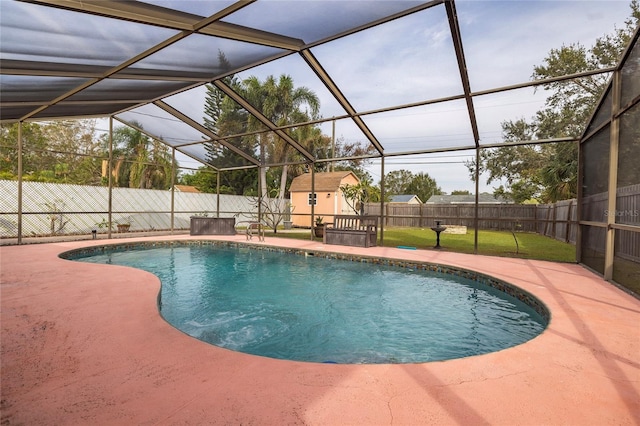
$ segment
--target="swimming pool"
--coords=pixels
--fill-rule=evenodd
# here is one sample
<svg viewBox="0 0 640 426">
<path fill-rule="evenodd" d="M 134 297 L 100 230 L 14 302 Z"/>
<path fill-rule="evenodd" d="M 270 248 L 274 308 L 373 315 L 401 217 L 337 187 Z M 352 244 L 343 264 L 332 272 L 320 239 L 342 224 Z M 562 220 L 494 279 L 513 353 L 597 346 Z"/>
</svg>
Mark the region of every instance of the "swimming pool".
<svg viewBox="0 0 640 426">
<path fill-rule="evenodd" d="M 103 246 L 74 252 L 65 257 L 89 262 L 119 264 L 146 270 L 157 275 L 162 283 L 159 306 L 161 314 L 170 324 L 196 338 L 221 347 L 267 357 L 315 362 L 356 363 L 413 363 L 464 357 L 499 350 L 525 342 L 543 331 L 548 321 L 547 310 L 531 296 L 506 283 L 468 271 L 461 271 L 437 265 L 409 264 L 381 259 L 353 258 L 349 261 L 329 259 L 310 252 L 296 254 L 248 247 L 236 244 L 183 244 L 177 243 L 152 245 Z"/>
</svg>

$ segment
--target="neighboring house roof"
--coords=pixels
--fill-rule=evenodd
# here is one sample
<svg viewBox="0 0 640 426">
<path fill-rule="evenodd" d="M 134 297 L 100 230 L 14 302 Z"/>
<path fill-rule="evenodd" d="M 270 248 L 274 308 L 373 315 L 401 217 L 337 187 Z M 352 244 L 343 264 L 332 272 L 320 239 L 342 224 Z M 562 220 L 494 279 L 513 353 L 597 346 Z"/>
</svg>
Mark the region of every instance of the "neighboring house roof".
<svg viewBox="0 0 640 426">
<path fill-rule="evenodd" d="M 174 189 L 180 192 L 187 193 L 200 193 L 200 192 L 197 188 L 193 186 L 183 185 L 174 185 Z"/>
<path fill-rule="evenodd" d="M 393 195 L 391 196 L 390 197 L 390 202 L 393 203 L 408 203 L 414 200 L 415 200 L 420 203 L 423 203 L 417 195 Z"/>
<path fill-rule="evenodd" d="M 429 204 L 475 204 L 475 195 L 432 195 L 426 203 Z M 502 197 L 495 197 L 491 194 L 479 194 L 479 203 L 486 204 L 513 204 L 513 202 Z"/>
<path fill-rule="evenodd" d="M 340 171 L 336 172 L 315 173 L 314 180 L 314 188 L 316 192 L 332 191 L 333 192 L 337 191 L 342 184 L 343 179 L 350 175 L 352 175 L 359 183 L 359 180 L 353 172 L 349 171 Z M 294 178 L 290 187 L 290 192 L 307 192 L 311 191 L 311 173 L 305 173 Z"/>
</svg>

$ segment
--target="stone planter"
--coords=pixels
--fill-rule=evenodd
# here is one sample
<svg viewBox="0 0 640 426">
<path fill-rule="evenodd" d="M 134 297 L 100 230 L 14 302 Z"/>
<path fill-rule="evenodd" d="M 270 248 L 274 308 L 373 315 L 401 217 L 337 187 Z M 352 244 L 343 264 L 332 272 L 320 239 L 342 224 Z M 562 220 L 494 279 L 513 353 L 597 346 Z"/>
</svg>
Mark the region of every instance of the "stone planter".
<svg viewBox="0 0 640 426">
<path fill-rule="evenodd" d="M 118 232 L 129 232 L 130 226 L 132 225 L 128 224 L 117 224 L 117 228 Z"/>
<path fill-rule="evenodd" d="M 324 234 L 324 227 L 325 229 L 324 223 L 323 225 L 317 226 L 314 227 L 314 233 L 315 237 L 319 238 L 323 238 Z"/>
</svg>

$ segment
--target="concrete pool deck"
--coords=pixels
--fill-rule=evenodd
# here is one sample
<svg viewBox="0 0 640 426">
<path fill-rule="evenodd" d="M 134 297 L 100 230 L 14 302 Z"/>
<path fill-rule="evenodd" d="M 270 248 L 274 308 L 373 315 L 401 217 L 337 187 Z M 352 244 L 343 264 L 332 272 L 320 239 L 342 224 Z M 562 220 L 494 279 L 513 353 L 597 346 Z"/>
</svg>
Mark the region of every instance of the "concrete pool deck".
<svg viewBox="0 0 640 426">
<path fill-rule="evenodd" d="M 151 273 L 113 265 L 96 265 L 59 259 L 58 254 L 75 248 L 132 241 L 210 239 L 245 242 L 244 235 L 225 237 L 174 236 L 11 246 L 0 247 L 1 344 L 1 424 L 50 425 L 54 424 L 129 425 L 137 424 L 314 425 L 636 425 L 640 424 L 640 302 L 579 265 L 459 254 L 442 251 L 327 246 L 317 242 L 267 237 L 266 241 L 251 244 L 293 247 L 314 251 L 331 251 L 439 263 L 471 269 L 508 281 L 534 294 L 549 307 L 552 317 L 546 332 L 527 343 L 498 352 L 461 359 L 419 364 L 381 365 L 338 365 L 284 361 L 237 353 L 201 342 L 173 328 L 160 317 L 156 304 L 160 283 Z"/>
</svg>

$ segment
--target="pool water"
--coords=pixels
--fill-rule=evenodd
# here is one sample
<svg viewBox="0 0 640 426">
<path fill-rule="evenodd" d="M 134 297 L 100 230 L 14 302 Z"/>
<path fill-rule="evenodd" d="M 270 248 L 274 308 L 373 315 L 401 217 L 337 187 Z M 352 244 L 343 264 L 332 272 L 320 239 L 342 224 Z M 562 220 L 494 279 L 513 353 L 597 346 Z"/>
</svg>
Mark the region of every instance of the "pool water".
<svg viewBox="0 0 640 426">
<path fill-rule="evenodd" d="M 232 350 L 279 359 L 334 363 L 413 363 L 457 358 L 486 353 L 518 345 L 540 334 L 546 326 L 546 321 L 529 306 L 498 290 L 458 276 L 358 262 L 353 262 L 236 247 L 198 246 L 177 247 L 108 252 L 78 259 L 89 262 L 127 265 L 154 273 L 161 279 L 160 314 L 172 325 L 197 339 Z"/>
</svg>

